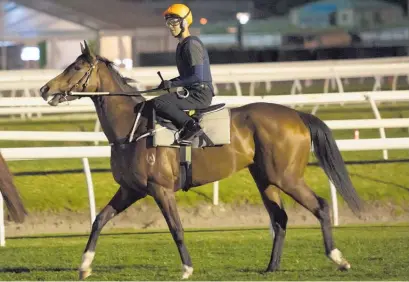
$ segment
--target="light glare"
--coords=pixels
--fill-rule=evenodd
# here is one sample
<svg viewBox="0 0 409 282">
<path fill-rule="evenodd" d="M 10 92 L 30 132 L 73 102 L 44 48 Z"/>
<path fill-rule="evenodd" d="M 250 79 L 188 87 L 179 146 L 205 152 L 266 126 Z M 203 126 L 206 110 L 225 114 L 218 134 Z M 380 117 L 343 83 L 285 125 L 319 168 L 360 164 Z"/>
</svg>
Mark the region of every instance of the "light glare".
<svg viewBox="0 0 409 282">
<path fill-rule="evenodd" d="M 21 54 L 21 60 L 26 61 L 38 61 L 40 58 L 40 51 L 38 47 L 23 47 Z"/>
</svg>

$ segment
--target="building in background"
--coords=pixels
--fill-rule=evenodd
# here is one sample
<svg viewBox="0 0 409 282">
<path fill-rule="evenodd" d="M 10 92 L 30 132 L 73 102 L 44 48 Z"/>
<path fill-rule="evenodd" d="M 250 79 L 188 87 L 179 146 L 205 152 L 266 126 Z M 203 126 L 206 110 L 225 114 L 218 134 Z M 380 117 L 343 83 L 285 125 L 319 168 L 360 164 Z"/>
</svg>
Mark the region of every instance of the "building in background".
<svg viewBox="0 0 409 282">
<path fill-rule="evenodd" d="M 214 63 L 222 63 L 256 61 L 292 60 L 322 58 L 322 56 L 314 56 L 324 49 L 334 48 L 344 58 L 348 58 L 351 51 L 359 56 L 370 50 L 369 54 L 384 55 L 407 54 L 406 49 L 409 44 L 409 22 L 404 15 L 403 8 L 389 2 L 378 0 L 332 0 L 316 1 L 304 4 L 308 0 L 278 0 L 273 2 L 278 4 L 272 6 L 272 0 L 184 0 L 191 8 L 194 14 L 193 34 L 199 35 L 211 54 Z M 128 68 L 137 66 L 174 65 L 174 52 L 177 42 L 169 33 L 163 22 L 162 11 L 174 1 L 168 0 L 34 0 L 16 0 L 12 1 L 0 0 L 0 64 L 2 69 L 31 68 L 43 67 L 63 69 L 78 56 L 80 51 L 79 43 L 85 39 L 103 56 L 113 61 L 121 67 Z M 240 26 L 237 17 L 237 13 L 249 13 L 249 20 Z M 375 52 L 379 47 L 390 48 L 387 52 Z M 331 58 L 333 51 L 324 50 L 328 55 L 324 58 Z M 273 11 L 284 11 L 278 16 L 272 16 Z M 303 4 L 297 7 L 289 9 L 294 3 Z"/>
<path fill-rule="evenodd" d="M 385 25 L 389 25 L 398 23 L 404 21 L 404 11 L 402 7 L 392 3 L 379 0 L 321 0 L 323 1 L 313 2 L 291 10 L 289 14 L 290 22 L 294 25 L 303 28 L 318 28 L 341 27 L 357 29 L 365 29 L 374 28 Z"/>
</svg>

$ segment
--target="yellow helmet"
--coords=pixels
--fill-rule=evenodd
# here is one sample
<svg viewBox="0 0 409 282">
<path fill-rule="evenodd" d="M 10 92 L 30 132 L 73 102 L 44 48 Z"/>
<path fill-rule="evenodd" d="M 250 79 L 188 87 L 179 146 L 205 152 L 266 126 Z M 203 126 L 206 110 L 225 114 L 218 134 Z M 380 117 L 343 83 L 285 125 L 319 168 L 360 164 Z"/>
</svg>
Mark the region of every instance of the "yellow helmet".
<svg viewBox="0 0 409 282">
<path fill-rule="evenodd" d="M 188 26 L 190 26 L 192 24 L 193 20 L 193 17 L 190 8 L 183 4 L 174 4 L 170 6 L 169 6 L 167 10 L 163 13 L 163 15 L 165 18 L 175 16 L 186 20 Z"/>
</svg>

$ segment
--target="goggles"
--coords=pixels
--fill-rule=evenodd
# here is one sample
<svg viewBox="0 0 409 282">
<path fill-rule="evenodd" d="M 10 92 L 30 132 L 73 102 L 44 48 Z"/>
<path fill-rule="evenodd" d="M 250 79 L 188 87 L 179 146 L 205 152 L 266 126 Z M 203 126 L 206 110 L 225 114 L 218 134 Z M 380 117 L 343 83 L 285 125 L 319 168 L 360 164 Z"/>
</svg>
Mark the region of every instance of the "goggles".
<svg viewBox="0 0 409 282">
<path fill-rule="evenodd" d="M 178 17 L 171 17 L 167 18 L 165 22 L 167 27 L 173 27 L 180 26 L 180 25 L 183 20 L 182 18 Z"/>
<path fill-rule="evenodd" d="M 188 12 L 184 17 L 181 17 L 174 14 L 168 14 L 165 18 L 165 20 L 166 26 L 171 27 L 173 27 L 180 26 L 180 25 L 184 19 L 188 17 L 188 15 L 191 13 L 190 8 Z"/>
</svg>

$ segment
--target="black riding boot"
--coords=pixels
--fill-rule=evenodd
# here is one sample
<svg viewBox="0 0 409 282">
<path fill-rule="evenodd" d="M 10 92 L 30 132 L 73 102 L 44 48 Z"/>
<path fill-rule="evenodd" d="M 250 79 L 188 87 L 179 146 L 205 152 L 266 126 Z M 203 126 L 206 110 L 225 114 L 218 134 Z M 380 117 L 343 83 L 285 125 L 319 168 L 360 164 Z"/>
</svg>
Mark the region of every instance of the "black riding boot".
<svg viewBox="0 0 409 282">
<path fill-rule="evenodd" d="M 200 127 L 199 123 L 192 119 L 187 122 L 186 123 L 180 133 L 177 142 L 180 144 L 190 144 L 193 140 L 196 137 L 202 134 L 204 130 Z"/>
</svg>

